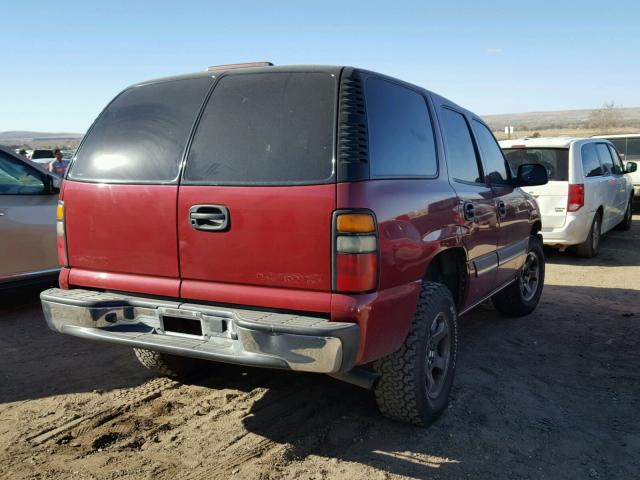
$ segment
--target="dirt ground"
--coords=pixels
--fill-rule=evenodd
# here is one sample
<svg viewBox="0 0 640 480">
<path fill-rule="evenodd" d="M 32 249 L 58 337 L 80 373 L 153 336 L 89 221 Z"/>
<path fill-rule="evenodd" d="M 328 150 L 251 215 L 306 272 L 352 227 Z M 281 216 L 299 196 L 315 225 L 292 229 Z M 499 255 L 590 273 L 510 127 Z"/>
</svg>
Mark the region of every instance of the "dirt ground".
<svg viewBox="0 0 640 480">
<path fill-rule="evenodd" d="M 50 332 L 44 324 L 35 288 L 6 294 L 0 298 L 0 479 L 85 479 L 148 478 L 174 480 L 227 478 L 288 479 L 478 478 L 617 479 L 639 478 L 640 458 L 640 215 L 636 215 L 631 232 L 612 232 L 604 237 L 600 256 L 590 261 L 566 253 L 548 252 L 546 285 L 538 310 L 526 318 L 506 318 L 486 304 L 462 319 L 458 367 L 450 408 L 430 429 L 420 429 L 381 418 L 369 392 L 326 377 L 212 364 L 210 374 L 185 383 L 152 377 L 140 366 L 129 349 L 75 339 Z"/>
</svg>

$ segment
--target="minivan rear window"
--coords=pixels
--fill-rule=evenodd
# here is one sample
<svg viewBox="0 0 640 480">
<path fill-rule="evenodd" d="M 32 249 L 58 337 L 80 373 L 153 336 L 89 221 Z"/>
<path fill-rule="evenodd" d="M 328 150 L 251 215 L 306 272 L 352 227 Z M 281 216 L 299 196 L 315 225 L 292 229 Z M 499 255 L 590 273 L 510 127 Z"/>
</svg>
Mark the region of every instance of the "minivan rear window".
<svg viewBox="0 0 640 480">
<path fill-rule="evenodd" d="M 519 166 L 523 164 L 539 164 L 545 167 L 548 177 L 550 181 L 568 181 L 568 148 L 506 148 L 503 151 L 510 167 L 514 173 L 518 170 Z"/>
<path fill-rule="evenodd" d="M 334 168 L 334 129 L 336 102 L 336 78 L 328 73 L 314 72 L 278 72 L 274 73 L 251 73 L 233 74 L 223 77 L 215 87 L 201 118 L 188 155 L 183 180 L 184 184 L 262 185 L 326 183 L 332 179 Z"/>
<path fill-rule="evenodd" d="M 145 84 L 127 89 L 112 101 L 98 118 L 83 141 L 69 172 L 68 179 L 120 183 L 169 183 L 177 181 L 181 159 L 191 130 L 212 81 L 211 77 L 202 77 Z"/>
</svg>

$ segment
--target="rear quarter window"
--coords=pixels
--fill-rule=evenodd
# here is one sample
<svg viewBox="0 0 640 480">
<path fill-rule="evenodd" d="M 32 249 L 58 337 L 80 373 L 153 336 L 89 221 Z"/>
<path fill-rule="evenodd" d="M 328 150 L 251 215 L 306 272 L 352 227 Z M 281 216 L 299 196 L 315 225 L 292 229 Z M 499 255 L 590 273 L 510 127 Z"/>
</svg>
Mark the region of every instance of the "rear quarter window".
<svg viewBox="0 0 640 480">
<path fill-rule="evenodd" d="M 168 183 L 177 181 L 179 167 L 188 137 L 212 81 L 208 76 L 204 78 L 176 80 L 136 86 L 122 92 L 102 113 L 91 128 L 77 153 L 68 176 L 73 180 L 124 183 Z"/>
<path fill-rule="evenodd" d="M 396 84 L 376 78 L 369 78 L 366 83 L 366 105 L 368 125 L 371 178 L 406 177 L 428 177 L 437 175 L 437 162 L 433 129 L 425 98 L 417 92 Z"/>
</svg>

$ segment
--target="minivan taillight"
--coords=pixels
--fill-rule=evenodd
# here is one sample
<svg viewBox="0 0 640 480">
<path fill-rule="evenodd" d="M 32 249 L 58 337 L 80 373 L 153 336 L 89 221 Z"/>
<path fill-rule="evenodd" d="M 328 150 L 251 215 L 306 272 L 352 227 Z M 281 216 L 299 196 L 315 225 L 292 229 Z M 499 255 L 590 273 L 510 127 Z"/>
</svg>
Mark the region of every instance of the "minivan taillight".
<svg viewBox="0 0 640 480">
<path fill-rule="evenodd" d="M 65 222 L 65 215 L 64 202 L 60 200 L 58 202 L 56 215 L 57 219 L 56 225 L 57 239 L 57 251 L 58 261 L 59 265 L 64 267 L 68 266 L 68 261 L 66 241 Z"/>
<path fill-rule="evenodd" d="M 333 281 L 334 291 L 349 293 L 361 293 L 375 290 L 377 286 L 378 270 L 378 242 L 375 218 L 372 213 L 352 212 L 339 212 L 334 215 L 334 225 L 333 246 L 334 250 Z"/>
<path fill-rule="evenodd" d="M 584 206 L 584 184 L 569 184 L 568 200 L 567 209 L 568 212 L 575 212 Z"/>
</svg>

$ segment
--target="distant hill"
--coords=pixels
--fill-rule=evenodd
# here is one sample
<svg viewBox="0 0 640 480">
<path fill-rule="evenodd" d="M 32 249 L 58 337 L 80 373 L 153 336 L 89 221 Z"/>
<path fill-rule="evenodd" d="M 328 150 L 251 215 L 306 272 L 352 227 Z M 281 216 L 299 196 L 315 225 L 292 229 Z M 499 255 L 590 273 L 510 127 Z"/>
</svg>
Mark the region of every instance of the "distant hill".
<svg viewBox="0 0 640 480">
<path fill-rule="evenodd" d="M 82 138 L 83 134 L 77 133 L 57 133 L 45 132 L 23 131 L 6 131 L 4 132 L 0 132 L 0 142 L 5 142 L 17 140 L 34 140 L 38 141 L 43 140 L 77 140 Z"/>
<path fill-rule="evenodd" d="M 60 132 L 56 133 L 46 132 L 22 131 L 6 131 L 0 133 L 0 144 L 8 147 L 23 148 L 23 147 L 30 148 L 76 148 L 84 134 L 76 133 Z"/>
<path fill-rule="evenodd" d="M 517 113 L 488 115 L 481 116 L 487 124 L 495 131 L 502 131 L 506 125 L 514 126 L 516 130 L 527 131 L 557 129 L 561 129 L 584 128 L 588 127 L 590 118 L 593 112 L 600 109 L 584 109 L 580 110 L 573 110 Z M 640 127 L 640 107 L 632 108 L 616 108 L 616 111 L 619 115 L 619 120 L 620 126 L 635 127 Z"/>
</svg>

